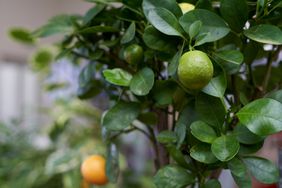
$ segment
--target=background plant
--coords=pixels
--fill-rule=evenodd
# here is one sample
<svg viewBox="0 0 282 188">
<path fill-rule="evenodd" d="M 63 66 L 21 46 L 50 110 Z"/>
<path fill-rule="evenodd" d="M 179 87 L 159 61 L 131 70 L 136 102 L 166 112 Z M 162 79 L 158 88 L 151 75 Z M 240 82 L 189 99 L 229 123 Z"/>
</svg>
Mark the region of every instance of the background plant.
<svg viewBox="0 0 282 188">
<path fill-rule="evenodd" d="M 54 17 L 45 25 L 31 33 L 27 31 L 20 35 L 16 32 L 12 33 L 13 36 L 23 42 L 34 43 L 34 38 L 47 37 L 56 34 L 64 34 L 63 40 L 56 44 L 59 50 L 56 59 L 67 57 L 75 64 L 79 65 L 83 61 L 89 62 L 80 73 L 77 96 L 81 99 L 89 99 L 104 91 L 114 104 L 104 115 L 101 122 L 103 137 L 108 146 L 107 159 L 107 175 L 112 182 L 117 181 L 118 171 L 116 140 L 121 134 L 137 130 L 145 134 L 151 142 L 155 153 L 154 159 L 156 172 L 154 182 L 157 187 L 184 187 L 189 185 L 203 187 L 220 187 L 217 177 L 222 169 L 230 169 L 233 177 L 239 187 L 251 187 L 250 174 L 261 182 L 270 184 L 278 181 L 279 174 L 276 166 L 266 159 L 252 155 L 260 149 L 266 136 L 282 130 L 282 115 L 281 65 L 279 57 L 282 41 L 282 5 L 279 0 L 251 1 L 242 0 L 200 1 L 184 1 L 195 4 L 195 9 L 184 14 L 175 0 L 124 0 L 120 1 L 108 0 L 86 0 L 94 5 L 84 16 L 72 15 L 62 15 Z M 191 91 L 182 86 L 177 77 L 178 60 L 184 52 L 195 49 L 205 52 L 212 60 L 214 71 L 213 79 L 201 91 Z M 48 65 L 52 58 L 46 61 L 46 54 L 41 58 L 33 58 L 33 63 L 42 69 Z M 138 45 L 141 50 L 132 50 L 128 52 L 128 48 L 133 45 Z"/>
</svg>

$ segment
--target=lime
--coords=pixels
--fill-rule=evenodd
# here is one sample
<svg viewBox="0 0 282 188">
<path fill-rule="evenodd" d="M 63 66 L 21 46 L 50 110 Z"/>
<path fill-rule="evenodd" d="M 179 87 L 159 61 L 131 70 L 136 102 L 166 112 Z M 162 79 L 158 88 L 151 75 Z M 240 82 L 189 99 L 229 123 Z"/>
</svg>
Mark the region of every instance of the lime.
<svg viewBox="0 0 282 188">
<path fill-rule="evenodd" d="M 143 59 L 143 51 L 142 47 L 136 44 L 133 44 L 129 46 L 124 50 L 124 57 L 125 61 L 129 63 L 130 64 L 136 64 L 140 63 Z"/>
<path fill-rule="evenodd" d="M 196 51 L 191 51 L 184 53 L 181 57 L 179 61 L 178 72 L 178 77 L 181 83 L 188 89 L 194 90 L 198 90 L 202 88 L 208 84 L 211 79 L 213 75 L 213 67 L 212 63 L 209 58 L 205 53 L 201 51 L 195 50 Z"/>
<path fill-rule="evenodd" d="M 184 14 L 196 8 L 195 7 L 193 4 L 187 3 L 180 3 L 178 4 L 181 9 L 183 14 Z"/>
</svg>

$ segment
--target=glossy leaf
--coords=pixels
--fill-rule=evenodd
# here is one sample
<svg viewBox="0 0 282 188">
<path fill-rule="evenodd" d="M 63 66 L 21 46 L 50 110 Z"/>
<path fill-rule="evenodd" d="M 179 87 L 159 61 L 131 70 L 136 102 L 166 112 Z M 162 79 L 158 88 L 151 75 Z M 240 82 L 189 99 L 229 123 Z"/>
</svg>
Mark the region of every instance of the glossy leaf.
<svg viewBox="0 0 282 188">
<path fill-rule="evenodd" d="M 238 117 L 241 123 L 245 125 L 249 130 L 258 135 L 262 136 L 266 136 L 271 134 L 276 133 L 282 130 L 282 103 L 279 102 L 273 99 L 263 98 L 265 99 L 259 99 L 252 102 L 243 107 L 237 114 Z"/>
<path fill-rule="evenodd" d="M 177 19 L 169 10 L 162 8 L 152 8 L 151 10 L 150 8 L 148 15 L 148 19 L 153 26 L 161 32 L 167 35 L 184 37 L 182 33 L 184 32 L 182 28 L 179 24 Z"/>
<path fill-rule="evenodd" d="M 217 138 L 216 131 L 215 133 L 214 129 L 204 122 L 200 121 L 195 121 L 197 122 L 193 122 L 190 127 L 192 135 L 196 137 L 199 140 L 203 142 L 210 143 Z"/>
<path fill-rule="evenodd" d="M 191 170 L 193 169 L 192 165 L 191 165 L 187 162 L 190 162 L 185 158 L 188 156 L 184 156 L 181 151 L 174 146 L 175 145 L 169 144 L 171 145 L 167 145 L 166 147 L 170 155 L 173 159 L 176 162 L 183 167 L 187 168 L 187 169 Z"/>
<path fill-rule="evenodd" d="M 204 94 L 199 94 L 196 98 L 196 109 L 198 113 L 200 116 L 201 120 L 205 122 L 210 125 L 215 126 L 213 127 L 219 128 L 223 125 L 226 111 L 224 106 L 223 105 L 222 101 L 218 98 L 214 97 Z"/>
<path fill-rule="evenodd" d="M 187 104 L 180 113 L 177 122 L 176 121 L 175 131 L 177 135 L 178 140 L 177 143 L 177 147 L 179 148 L 183 142 L 186 136 L 186 131 L 187 127 L 189 127 L 192 122 L 197 120 L 197 115 L 195 111 L 195 108 L 193 108 L 191 103 L 189 104 Z"/>
<path fill-rule="evenodd" d="M 279 172 L 277 167 L 270 161 L 266 159 L 258 157 L 245 157 L 243 160 L 246 165 L 248 169 L 254 177 L 258 180 L 263 183 L 270 184 L 278 182 L 279 178 Z"/>
<path fill-rule="evenodd" d="M 74 26 L 74 22 L 77 18 L 77 16 L 67 15 L 59 15 L 50 19 L 47 24 L 41 27 L 34 32 L 34 36 L 37 37 L 46 37 L 57 34 L 70 34 L 74 32 L 75 31 Z"/>
<path fill-rule="evenodd" d="M 243 55 L 240 51 L 234 50 L 224 50 L 226 51 L 222 51 L 216 52 L 212 54 L 215 61 L 221 65 L 225 71 L 229 74 L 233 74 L 239 71 L 240 65 L 242 64 L 243 60 Z"/>
<path fill-rule="evenodd" d="M 110 143 L 107 147 L 107 151 L 106 168 L 106 175 L 110 182 L 116 183 L 115 182 L 117 181 L 119 173 L 119 153 L 117 147 L 114 143 Z"/>
<path fill-rule="evenodd" d="M 93 27 L 88 27 L 83 29 L 77 32 L 84 34 L 88 34 L 101 32 L 105 33 L 106 32 L 119 32 L 119 30 L 117 28 L 109 26 L 91 26 Z"/>
<path fill-rule="evenodd" d="M 202 42 L 197 45 L 199 45 L 208 42 L 210 42 L 218 40 L 222 38 L 228 34 L 230 30 L 222 18 L 221 18 L 216 14 L 210 11 L 202 9 L 196 9 L 191 11 L 190 11 L 182 16 L 179 21 L 181 25 L 184 29 L 186 33 L 189 33 L 190 26 L 196 21 L 200 21 L 202 22 L 202 26 L 200 30 L 199 35 L 204 34 L 206 34 L 203 41 L 201 38 Z"/>
<path fill-rule="evenodd" d="M 182 188 L 187 186 L 195 182 L 195 177 L 186 170 L 184 168 L 174 165 L 169 165 L 160 169 L 154 177 L 154 179 L 153 180 L 157 188 Z"/>
<path fill-rule="evenodd" d="M 198 20 L 198 21 L 193 22 L 189 28 L 189 37 L 192 38 L 193 38 L 197 35 L 198 35 L 202 26 L 202 22 Z"/>
<path fill-rule="evenodd" d="M 132 75 L 129 73 L 119 68 L 116 68 L 112 69 L 108 69 L 103 71 L 103 74 L 106 80 L 111 83 L 116 85 L 123 86 L 129 86 L 130 82 L 132 78 Z"/>
<path fill-rule="evenodd" d="M 124 44 L 129 42 L 134 39 L 136 27 L 134 22 L 132 22 L 126 31 L 121 39 L 121 44 Z"/>
<path fill-rule="evenodd" d="M 156 102 L 156 104 L 162 106 L 172 104 L 173 100 L 173 94 L 176 90 L 177 89 L 177 85 L 173 81 L 169 80 L 163 81 L 164 80 L 160 80 L 156 82 L 154 87 L 153 90 L 153 97 Z"/>
<path fill-rule="evenodd" d="M 254 26 L 249 29 L 244 31 L 244 35 L 253 40 L 258 42 L 263 43 L 277 45 L 281 45 L 282 43 L 282 32 L 280 28 L 276 26 L 272 25 L 265 24 L 261 24 L 261 25 Z"/>
<path fill-rule="evenodd" d="M 194 146 L 190 149 L 190 156 L 194 159 L 200 162 L 207 164 L 211 164 L 216 162 L 217 161 L 218 161 L 214 154 L 212 153 L 211 149 L 211 145 L 203 143 L 201 143 Z"/>
<path fill-rule="evenodd" d="M 249 130 L 249 129 L 245 127 L 247 126 L 241 125 L 240 124 L 236 126 L 234 130 L 234 134 L 235 134 L 237 139 L 240 143 L 247 144 L 254 144 L 259 142 L 263 140 L 264 138 L 257 135 L 256 135 Z"/>
<path fill-rule="evenodd" d="M 225 91 L 227 87 L 227 82 L 224 74 L 222 74 L 218 76 L 211 79 L 211 80 L 208 84 L 208 85 L 203 88 L 202 91 L 203 92 L 209 95 L 216 97 L 222 98 L 224 95 Z"/>
<path fill-rule="evenodd" d="M 107 111 L 102 120 L 102 126 L 106 127 L 106 129 L 111 130 L 119 131 L 124 129 L 128 127 L 138 116 L 140 111 L 140 106 L 138 103 L 128 102 L 119 102 L 109 110 Z"/>
<path fill-rule="evenodd" d="M 251 179 L 248 173 L 246 165 L 238 158 L 234 157 L 231 161 L 228 162 L 228 168 L 229 168 L 234 179 L 237 185 L 241 188 L 251 188 Z"/>
<path fill-rule="evenodd" d="M 152 26 L 151 25 L 147 27 L 146 28 L 143 35 L 143 39 L 146 45 L 152 49 L 160 51 L 168 52 L 175 51 L 175 46 L 177 46 L 177 40 L 175 40 L 175 37 L 168 36 L 160 32 Z"/>
<path fill-rule="evenodd" d="M 221 185 L 219 181 L 215 179 L 211 179 L 209 180 L 205 183 L 205 187 L 203 188 L 221 188 Z"/>
<path fill-rule="evenodd" d="M 264 140 L 255 144 L 240 144 L 240 148 L 239 153 L 241 155 L 247 155 L 255 153 L 259 151 L 262 147 L 264 143 Z"/>
<path fill-rule="evenodd" d="M 105 8 L 105 5 L 99 4 L 96 5 L 92 8 L 88 10 L 83 18 L 84 25 L 85 24 L 87 24 L 97 15 Z"/>
<path fill-rule="evenodd" d="M 233 158 L 238 152 L 240 147 L 239 143 L 234 136 L 228 135 L 229 136 L 224 135 L 220 137 L 219 137 L 215 140 L 214 140 L 212 144 L 211 149 L 214 155 L 221 161 L 227 161 Z"/>
<path fill-rule="evenodd" d="M 157 141 L 164 144 L 173 143 L 177 141 L 177 138 L 175 133 L 171 131 L 168 130 L 160 132 L 157 136 Z"/>
<path fill-rule="evenodd" d="M 172 13 L 177 17 L 180 17 L 182 14 L 182 12 L 180 8 L 175 0 L 164 0 L 160 1 L 152 0 L 143 0 L 143 4 L 142 5 L 144 13 L 148 20 L 148 14 L 150 9 L 155 8 L 161 7 L 166 9 L 168 10 Z"/>
<path fill-rule="evenodd" d="M 183 50 L 184 49 L 182 49 L 178 51 L 169 62 L 168 69 L 168 74 L 171 76 L 175 74 L 177 70 L 179 62 L 179 60 L 182 54 Z"/>
<path fill-rule="evenodd" d="M 130 90 L 135 94 L 140 96 L 147 95 L 150 91 L 152 88 L 154 84 L 154 73 L 150 68 L 146 67 L 142 69 L 134 75 L 130 83 Z"/>
<path fill-rule="evenodd" d="M 222 16 L 227 22 L 232 29 L 237 32 L 241 32 L 242 31 L 245 24 L 248 19 L 248 6 L 246 0 L 221 0 L 220 7 L 220 11 Z"/>
<path fill-rule="evenodd" d="M 276 90 L 278 91 L 274 91 L 272 92 L 267 94 L 266 97 L 266 98 L 270 98 L 278 101 L 281 103 L 282 103 L 282 90 Z"/>
</svg>

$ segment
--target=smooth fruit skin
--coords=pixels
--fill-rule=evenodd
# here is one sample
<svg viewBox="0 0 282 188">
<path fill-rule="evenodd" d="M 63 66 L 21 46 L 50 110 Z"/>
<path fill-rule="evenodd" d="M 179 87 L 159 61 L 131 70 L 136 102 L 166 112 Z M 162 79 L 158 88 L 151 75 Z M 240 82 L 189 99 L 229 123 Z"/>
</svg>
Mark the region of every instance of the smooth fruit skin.
<svg viewBox="0 0 282 188">
<path fill-rule="evenodd" d="M 187 3 L 180 3 L 178 4 L 181 9 L 183 14 L 184 14 L 196 8 L 195 7 L 193 4 Z"/>
<path fill-rule="evenodd" d="M 178 72 L 178 77 L 180 81 L 184 86 L 185 88 L 193 90 L 197 90 L 201 89 L 208 84 L 211 79 L 213 75 L 213 67 L 212 63 L 209 58 L 204 52 L 196 50 L 192 51 L 190 51 L 183 54 L 180 59 L 179 61 Z"/>
<path fill-rule="evenodd" d="M 106 163 L 105 158 L 99 155 L 93 155 L 91 156 L 90 156 L 84 160 L 81 166 L 81 173 L 83 177 L 87 182 L 98 185 L 105 185 L 108 181 L 107 177 L 106 176 Z"/>
<path fill-rule="evenodd" d="M 129 46 L 125 49 L 124 54 L 124 59 L 125 59 L 127 63 L 132 64 L 136 64 L 140 63 L 143 59 L 143 48 L 140 46 L 136 44 L 133 44 Z"/>
</svg>

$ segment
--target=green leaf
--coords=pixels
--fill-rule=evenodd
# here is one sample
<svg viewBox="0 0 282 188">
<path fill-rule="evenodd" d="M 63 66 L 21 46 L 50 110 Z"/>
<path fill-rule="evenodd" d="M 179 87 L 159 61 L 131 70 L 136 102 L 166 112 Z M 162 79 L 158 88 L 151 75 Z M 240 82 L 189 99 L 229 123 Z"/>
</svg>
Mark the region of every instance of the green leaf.
<svg viewBox="0 0 282 188">
<path fill-rule="evenodd" d="M 178 51 L 169 62 L 168 69 L 168 74 L 171 76 L 175 74 L 177 70 L 179 62 L 179 60 L 182 54 L 183 50 L 184 49 L 182 49 Z"/>
<path fill-rule="evenodd" d="M 58 150 L 48 155 L 48 157 L 46 160 L 45 169 L 45 173 L 50 176 L 60 173 L 62 173 L 75 169 L 80 163 L 80 161 L 78 157 L 77 152 L 73 150 L 66 149 L 64 150 Z"/>
<path fill-rule="evenodd" d="M 200 21 L 202 22 L 202 26 L 200 29 L 199 35 L 203 34 L 207 34 L 204 38 L 204 40 L 200 43 L 198 45 L 208 42 L 212 42 L 218 40 L 222 38 L 228 34 L 230 30 L 222 18 L 221 18 L 216 14 L 210 11 L 202 9 L 196 9 L 191 11 L 190 11 L 182 16 L 179 21 L 180 21 L 180 24 L 184 29 L 186 33 L 189 33 L 190 26 L 196 21 Z"/>
<path fill-rule="evenodd" d="M 257 135 L 256 135 L 249 130 L 246 126 L 240 124 L 236 126 L 234 130 L 234 134 L 235 134 L 237 139 L 240 143 L 247 144 L 254 144 L 259 142 L 263 140 L 264 138 Z"/>
<path fill-rule="evenodd" d="M 228 50 L 224 51 L 216 52 L 212 54 L 215 61 L 221 65 L 227 73 L 232 74 L 233 74 L 239 71 L 240 66 L 242 63 L 244 58 L 243 54 L 239 51 L 235 50 Z"/>
<path fill-rule="evenodd" d="M 106 167 L 106 175 L 110 182 L 115 183 L 117 181 L 119 173 L 119 153 L 116 144 L 112 143 L 111 143 L 107 146 L 107 150 Z"/>
<path fill-rule="evenodd" d="M 54 61 L 54 53 L 52 49 L 50 48 L 39 48 L 31 55 L 30 62 L 32 69 L 36 70 L 37 71 L 42 71 L 47 70 L 47 72 L 50 68 L 50 64 Z"/>
<path fill-rule="evenodd" d="M 201 93 L 196 98 L 196 109 L 202 121 L 206 122 L 208 124 L 213 126 L 217 128 L 221 128 L 224 122 L 225 118 L 226 111 L 224 106 L 222 102 L 219 98 L 214 97 Z"/>
<path fill-rule="evenodd" d="M 199 140 L 203 142 L 210 143 L 211 143 L 217 138 L 216 131 L 215 133 L 214 129 L 204 122 L 200 121 L 195 121 L 197 122 L 193 122 L 190 127 L 191 128 L 191 132 L 193 136 L 194 136 Z"/>
<path fill-rule="evenodd" d="M 282 103 L 282 90 L 276 90 L 278 91 L 274 91 L 272 92 L 267 94 L 266 97 L 266 98 L 270 98 L 278 101 L 281 103 Z"/>
<path fill-rule="evenodd" d="M 195 177 L 186 170 L 185 169 L 175 165 L 169 165 L 160 169 L 154 177 L 154 179 L 153 180 L 157 188 L 182 188 L 187 186 L 195 182 Z"/>
<path fill-rule="evenodd" d="M 248 6 L 246 0 L 221 0 L 220 7 L 220 11 L 222 16 L 227 22 L 232 30 L 233 30 L 239 33 L 240 32 L 242 31 L 245 24 L 248 19 Z"/>
<path fill-rule="evenodd" d="M 193 38 L 197 35 L 198 35 L 202 26 L 202 22 L 199 20 L 194 22 L 190 25 L 189 30 L 189 37 L 192 38 Z"/>
<path fill-rule="evenodd" d="M 221 185 L 219 181 L 215 179 L 210 179 L 212 180 L 208 180 L 205 184 L 205 187 L 203 188 L 221 188 Z"/>
<path fill-rule="evenodd" d="M 211 79 L 211 80 L 208 84 L 208 85 L 203 88 L 202 91 L 203 92 L 209 95 L 216 97 L 222 98 L 224 95 L 225 91 L 227 87 L 227 83 L 226 78 L 224 74 L 222 74 L 218 76 Z"/>
<path fill-rule="evenodd" d="M 158 120 L 157 114 L 153 112 L 145 112 L 147 113 L 143 113 L 138 116 L 138 118 L 139 120 L 147 125 L 156 125 Z"/>
<path fill-rule="evenodd" d="M 79 75 L 79 84 L 80 86 L 87 85 L 87 84 L 95 79 L 96 66 L 95 63 L 90 63 L 84 67 L 81 71 Z"/>
<path fill-rule="evenodd" d="M 121 39 L 121 44 L 124 44 L 129 42 L 134 39 L 136 27 L 135 24 L 135 22 L 132 22 Z"/>
<path fill-rule="evenodd" d="M 106 80 L 111 83 L 116 85 L 123 86 L 129 86 L 130 82 L 132 78 L 132 75 L 126 71 L 123 70 L 119 68 L 115 68 L 113 69 L 108 69 L 103 71 L 103 74 Z"/>
<path fill-rule="evenodd" d="M 174 146 L 175 145 L 170 144 L 166 146 L 167 149 L 170 155 L 177 164 L 181 165 L 181 166 L 186 168 L 190 170 L 193 170 L 192 165 L 191 165 L 187 162 L 190 162 L 184 158 L 188 156 L 184 156 L 181 151 Z"/>
<path fill-rule="evenodd" d="M 239 153 L 241 155 L 247 155 L 252 154 L 257 152 L 262 148 L 264 141 L 264 140 L 255 144 L 240 144 L 240 148 Z"/>
<path fill-rule="evenodd" d="M 102 32 L 102 33 L 109 32 L 119 32 L 119 30 L 117 28 L 109 26 L 94 26 L 90 27 L 87 27 L 78 31 L 78 33 L 88 34 Z"/>
<path fill-rule="evenodd" d="M 98 4 L 96 5 L 92 8 L 87 11 L 83 18 L 83 22 L 84 24 L 88 24 L 94 17 L 95 19 L 95 16 L 99 14 L 105 7 L 106 6 L 102 4 Z"/>
<path fill-rule="evenodd" d="M 34 32 L 34 36 L 37 37 L 46 37 L 57 34 L 63 34 L 65 35 L 73 33 L 75 29 L 74 24 L 75 20 L 79 17 L 71 15 L 59 15 L 50 19 L 47 24 L 41 27 Z"/>
<path fill-rule="evenodd" d="M 261 182 L 266 184 L 270 184 L 278 182 L 279 178 L 279 172 L 277 167 L 270 161 L 266 159 L 258 157 L 245 157 L 243 160 L 249 170 L 254 177 Z"/>
<path fill-rule="evenodd" d="M 35 40 L 32 35 L 30 31 L 27 29 L 19 27 L 14 27 L 9 30 L 9 36 L 14 40 L 17 42 L 23 43 L 24 44 L 31 45 L 35 43 Z"/>
<path fill-rule="evenodd" d="M 138 103 L 130 102 L 119 102 L 109 110 L 107 111 L 102 120 L 102 126 L 106 127 L 106 129 L 111 130 L 120 131 L 128 127 L 138 116 L 140 112 L 140 106 Z"/>
<path fill-rule="evenodd" d="M 183 36 L 182 33 L 184 32 L 182 28 L 179 24 L 177 19 L 169 10 L 162 8 L 152 8 L 151 10 L 150 8 L 148 15 L 148 19 L 153 26 L 161 32 L 167 35 L 184 37 Z"/>
<path fill-rule="evenodd" d="M 158 105 L 163 106 L 167 105 L 172 104 L 173 100 L 173 94 L 176 90 L 177 89 L 177 85 L 173 81 L 169 80 L 157 80 L 153 89 L 153 97 L 157 104 Z"/>
<path fill-rule="evenodd" d="M 259 99 L 252 102 L 242 108 L 237 114 L 238 117 L 241 123 L 246 126 L 249 130 L 258 135 L 262 136 L 266 136 L 271 134 L 276 133 L 282 130 L 282 104 L 276 100 L 264 98 L 265 99 Z"/>
<path fill-rule="evenodd" d="M 182 14 L 182 12 L 180 8 L 175 0 L 164 0 L 160 1 L 152 0 L 143 0 L 143 4 L 142 5 L 144 13 L 148 20 L 148 14 L 150 9 L 155 8 L 161 7 L 166 9 L 168 10 L 176 16 L 177 18 L 181 16 Z"/>
<path fill-rule="evenodd" d="M 228 162 L 228 167 L 231 171 L 233 175 L 240 177 L 245 176 L 247 173 L 247 167 L 245 165 L 239 158 L 235 157 L 233 159 Z"/>
<path fill-rule="evenodd" d="M 160 143 L 164 144 L 173 143 L 177 141 L 177 138 L 175 133 L 171 131 L 167 130 L 160 132 L 157 136 L 157 141 Z"/>
<path fill-rule="evenodd" d="M 175 46 L 177 46 L 177 41 L 175 37 L 168 36 L 160 32 L 152 26 L 150 24 L 145 30 L 143 35 L 143 39 L 146 45 L 152 49 L 160 51 L 169 52 L 171 52 L 175 51 Z"/>
<path fill-rule="evenodd" d="M 130 83 L 130 90 L 135 94 L 140 96 L 147 95 L 150 91 L 152 88 L 154 84 L 154 73 L 150 68 L 146 67 L 142 69 L 134 75 Z"/>
<path fill-rule="evenodd" d="M 234 157 L 231 161 L 228 162 L 228 168 L 229 168 L 234 179 L 237 185 L 241 188 L 251 188 L 251 179 L 248 173 L 246 165 L 238 158 Z"/>
<path fill-rule="evenodd" d="M 196 160 L 203 163 L 207 164 L 211 164 L 216 162 L 218 161 L 216 157 L 214 155 L 211 150 L 211 146 L 208 144 L 203 143 L 199 143 L 191 148 L 190 153 L 191 157 Z"/>
<path fill-rule="evenodd" d="M 212 144 L 211 149 L 214 155 L 221 161 L 227 161 L 232 159 L 238 152 L 240 147 L 239 143 L 234 136 L 230 135 L 222 135 L 224 136 L 219 137 L 215 140 L 214 140 Z"/>
<path fill-rule="evenodd" d="M 261 25 L 254 26 L 249 29 L 244 31 L 244 35 L 253 40 L 258 42 L 263 43 L 277 45 L 281 45 L 282 43 L 282 32 L 279 27 L 272 25 L 265 24 L 261 24 Z"/>
<path fill-rule="evenodd" d="M 177 142 L 177 147 L 179 148 L 183 142 L 186 136 L 186 132 L 187 126 L 188 128 L 190 124 L 197 119 L 197 115 L 194 108 L 193 108 L 191 104 L 187 104 L 181 112 L 180 111 L 179 117 L 176 123 L 175 129 L 175 133 L 176 131 L 178 141 Z"/>
</svg>

